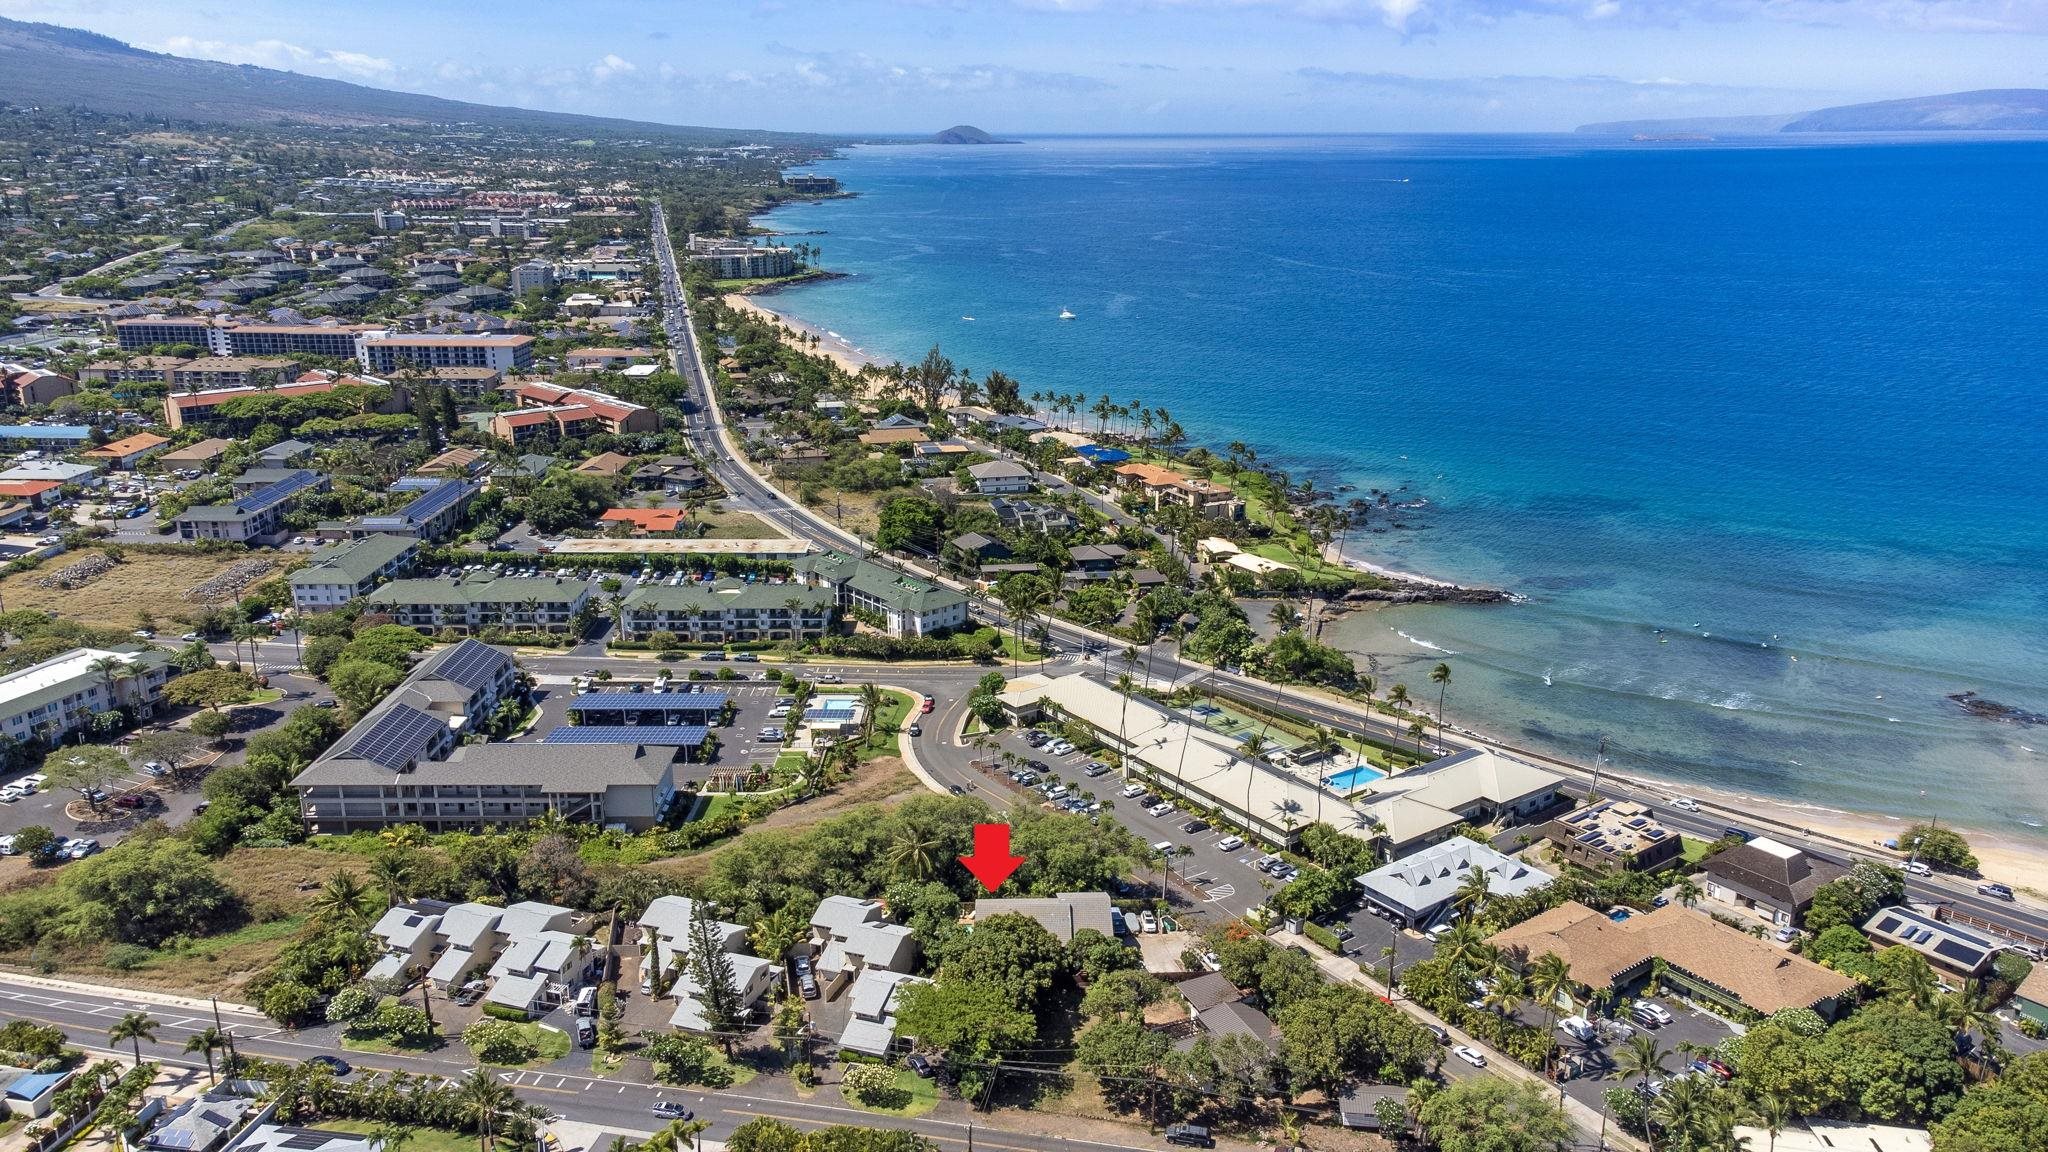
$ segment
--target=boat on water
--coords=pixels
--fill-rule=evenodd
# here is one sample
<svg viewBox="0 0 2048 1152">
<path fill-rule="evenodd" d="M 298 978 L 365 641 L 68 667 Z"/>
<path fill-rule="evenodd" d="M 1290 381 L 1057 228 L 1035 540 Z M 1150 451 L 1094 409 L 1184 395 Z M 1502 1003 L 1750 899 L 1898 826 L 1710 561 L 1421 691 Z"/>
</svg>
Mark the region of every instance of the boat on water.
<svg viewBox="0 0 2048 1152">
<path fill-rule="evenodd" d="M 963 315 L 960 320 L 967 321 L 974 321 L 975 317 L 968 315 Z"/>
<path fill-rule="evenodd" d="M 1058 319 L 1065 320 L 1071 320 L 1076 318 L 1074 313 L 1064 308 L 1059 312 Z"/>
</svg>

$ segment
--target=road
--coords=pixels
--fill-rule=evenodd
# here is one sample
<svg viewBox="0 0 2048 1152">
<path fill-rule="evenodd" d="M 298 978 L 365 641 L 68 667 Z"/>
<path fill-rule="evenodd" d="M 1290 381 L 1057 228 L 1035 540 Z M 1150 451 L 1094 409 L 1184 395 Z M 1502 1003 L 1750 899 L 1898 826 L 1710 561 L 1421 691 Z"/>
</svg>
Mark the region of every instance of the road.
<svg viewBox="0 0 2048 1152">
<path fill-rule="evenodd" d="M 728 1088 L 711 1091 L 674 1088 L 626 1078 L 529 1071 L 497 1072 L 529 1103 L 616 1134 L 645 1139 L 665 1123 L 650 1112 L 657 1099 L 679 1102 L 712 1124 L 703 1137 L 720 1141 L 747 1121 L 767 1115 L 807 1129 L 836 1124 L 877 1124 L 878 1115 L 838 1105 L 814 1103 L 765 1089 Z M 162 998 L 91 986 L 52 987 L 30 978 L 0 973 L 0 1015 L 55 1025 L 79 1047 L 129 1057 L 130 1046 L 108 1047 L 105 1032 L 124 1014 L 141 1011 L 158 1020 L 157 1038 L 140 1045 L 145 1058 L 183 1067 L 204 1067 L 204 1062 L 183 1051 L 187 1038 L 215 1024 L 213 1008 L 165 1003 Z M 280 1029 L 260 1015 L 224 1005 L 218 1009 L 222 1029 L 233 1036 L 238 1051 L 254 1056 L 299 1061 L 321 1053 L 336 1054 L 337 1044 L 327 1028 L 302 1034 Z M 460 1042 L 437 1051 L 417 1054 L 338 1053 L 354 1067 L 460 1078 L 476 1066 Z M 1155 1144 L 1104 1143 L 974 1124 L 971 1147 L 1014 1152 L 1054 1152 L 1061 1149 L 1155 1149 Z M 968 1123 L 929 1117 L 886 1119 L 888 1126 L 915 1131 L 951 1148 L 970 1148 Z M 775 1077 L 758 1082 L 787 1087 L 787 1078 Z"/>
<path fill-rule="evenodd" d="M 690 320 L 665 219 L 659 206 L 654 209 L 653 232 L 667 300 L 664 314 L 671 337 L 671 361 L 689 385 L 689 407 L 696 409 L 691 440 L 718 479 L 742 506 L 788 523 L 792 533 L 827 547 L 847 549 L 883 562 L 866 542 L 784 495 L 752 470 L 730 435 Z M 1557 771 L 1582 794 L 1596 787 L 1603 797 L 1637 800 L 1651 806 L 1666 825 L 1713 840 L 1732 827 L 1771 836 L 1841 863 L 1868 859 L 1897 865 L 1898 856 L 1705 803 L 1696 814 L 1673 809 L 1668 802 L 1683 789 L 1588 768 L 1531 750 L 1488 740 L 1484 742 Z M 1404 725 L 1327 694 L 1287 688 L 1184 659 L 1173 644 L 1163 641 L 1138 648 L 1138 661 L 1150 681 L 1213 690 L 1295 715 L 1335 730 L 1347 738 L 1362 733 L 1397 744 L 1408 740 Z M 1910 894 L 1917 900 L 1939 902 L 1988 922 L 2017 940 L 2048 948 L 2048 912 L 1976 894 L 1974 880 L 1940 876 L 1912 881 Z M 1068 648 L 1115 652 L 1127 646 L 1124 640 L 1052 618 L 1044 618 L 1052 638 Z M 939 573 L 908 562 L 897 566 L 968 594 L 976 620 L 1006 628 L 1010 620 L 999 605 Z M 1477 735 L 1451 729 L 1443 734 L 1443 751 L 1481 746 Z"/>
</svg>

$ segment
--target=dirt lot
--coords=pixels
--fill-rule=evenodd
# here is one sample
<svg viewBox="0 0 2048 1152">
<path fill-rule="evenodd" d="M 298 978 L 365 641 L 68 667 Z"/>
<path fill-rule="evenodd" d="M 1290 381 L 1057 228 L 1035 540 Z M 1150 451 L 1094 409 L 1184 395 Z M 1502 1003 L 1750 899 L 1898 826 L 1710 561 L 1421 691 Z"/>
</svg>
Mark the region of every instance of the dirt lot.
<svg viewBox="0 0 2048 1152">
<path fill-rule="evenodd" d="M 825 795 L 777 810 L 747 829 L 791 829 L 809 826 L 863 805 L 898 802 L 925 791 L 899 757 L 880 757 L 861 766 L 850 779 Z M 739 840 L 734 837 L 693 855 L 653 862 L 645 867 L 684 881 L 700 878 L 706 873 L 713 858 Z"/>
<path fill-rule="evenodd" d="M 54 610 L 94 627 L 129 629 L 136 627 L 138 610 L 146 608 L 161 619 L 169 619 L 201 607 L 190 598 L 190 591 L 235 562 L 262 558 L 251 554 L 147 553 L 128 551 L 125 560 L 112 570 L 75 589 L 44 588 L 36 583 L 94 553 L 90 549 L 54 557 L 31 571 L 14 575 L 0 582 L 0 595 L 11 609 L 38 607 Z M 269 575 L 275 575 L 282 565 L 274 563 Z"/>
</svg>

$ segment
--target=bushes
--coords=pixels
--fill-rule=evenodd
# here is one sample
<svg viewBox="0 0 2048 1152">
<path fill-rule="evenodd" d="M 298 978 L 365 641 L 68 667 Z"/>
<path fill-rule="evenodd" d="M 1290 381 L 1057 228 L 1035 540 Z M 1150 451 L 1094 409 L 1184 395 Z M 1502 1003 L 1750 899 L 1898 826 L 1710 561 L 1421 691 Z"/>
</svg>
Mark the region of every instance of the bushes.
<svg viewBox="0 0 2048 1152">
<path fill-rule="evenodd" d="M 1341 956 L 1343 952 L 1342 944 L 1331 932 L 1320 925 L 1312 922 L 1306 922 L 1303 927 L 1303 934 L 1315 943 L 1326 950 Z"/>
<path fill-rule="evenodd" d="M 878 1108 L 900 1108 L 909 1102 L 909 1094 L 896 1086 L 894 1070 L 882 1065 L 856 1062 L 847 1067 L 841 1081 L 841 1093 L 855 1102 Z"/>
<path fill-rule="evenodd" d="M 480 1006 L 485 1015 L 503 1021 L 517 1023 L 523 1023 L 529 1021 L 530 1017 L 528 1013 L 518 1009 L 490 1002 L 485 1002 Z"/>
<path fill-rule="evenodd" d="M 712 1087 L 722 1087 L 730 1084 L 733 1075 L 709 1043 L 699 1038 L 672 1033 L 649 1036 L 643 1053 L 651 1062 L 656 1079 L 666 1084 L 681 1085 L 697 1084 Z"/>
<path fill-rule="evenodd" d="M 530 1040 L 521 1027 L 506 1020 L 486 1017 L 478 1020 L 465 1027 L 462 1033 L 463 1042 L 480 1062 L 488 1064 L 513 1065 L 523 1064 L 535 1058 L 539 1053 L 538 1047 Z"/>
</svg>

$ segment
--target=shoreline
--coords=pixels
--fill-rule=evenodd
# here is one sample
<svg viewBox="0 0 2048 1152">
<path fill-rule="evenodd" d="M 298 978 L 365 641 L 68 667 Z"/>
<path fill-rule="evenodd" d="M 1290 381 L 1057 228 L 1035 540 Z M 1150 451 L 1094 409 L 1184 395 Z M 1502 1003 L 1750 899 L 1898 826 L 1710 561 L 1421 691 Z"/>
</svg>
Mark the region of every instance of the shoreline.
<svg viewBox="0 0 2048 1152">
<path fill-rule="evenodd" d="M 1684 783 L 1659 777 L 1604 771 L 1602 777 L 1618 776 L 1637 786 L 1673 797 L 1689 794 L 1734 813 L 1750 812 L 1785 827 L 1809 830 L 1826 838 L 1883 853 L 1882 842 L 1915 821 L 1876 813 L 1853 812 L 1794 799 L 1753 795 L 1707 784 Z M 2029 906 L 2048 909 L 2048 844 L 2032 844 L 1964 822 L 1943 821 L 1965 834 L 1980 862 L 1980 875 L 2010 882 Z M 750 294 L 730 293 L 723 298 L 729 305 L 767 319 L 798 339 L 800 348 L 825 356 L 856 379 L 889 361 L 824 328 L 771 308 Z M 1455 582 L 1399 570 L 1346 553 L 1333 541 L 1321 549 L 1325 562 L 1436 591 L 1469 591 Z M 1566 765 L 1590 777 L 1594 767 L 1564 757 L 1528 749 L 1485 732 L 1460 727 L 1467 737 L 1517 754 Z M 1396 604 L 1392 599 L 1357 603 L 1353 609 Z M 1501 592 L 1501 601 L 1514 604 L 1523 598 L 1511 592 Z M 803 343 L 802 337 L 815 337 L 816 347 Z"/>
</svg>

